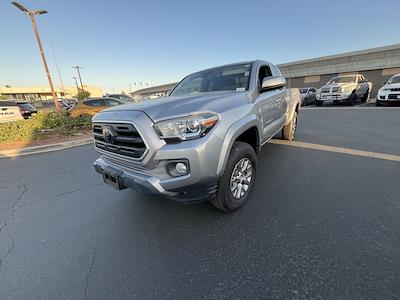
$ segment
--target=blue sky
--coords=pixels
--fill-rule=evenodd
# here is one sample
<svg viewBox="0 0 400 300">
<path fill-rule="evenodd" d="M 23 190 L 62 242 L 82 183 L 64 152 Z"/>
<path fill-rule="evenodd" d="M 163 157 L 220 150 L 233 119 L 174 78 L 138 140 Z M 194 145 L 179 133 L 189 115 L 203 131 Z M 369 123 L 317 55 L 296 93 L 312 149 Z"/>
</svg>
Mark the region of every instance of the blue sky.
<svg viewBox="0 0 400 300">
<path fill-rule="evenodd" d="M 72 65 L 82 65 L 82 76 L 85 84 L 101 86 L 106 91 L 129 91 L 129 83 L 146 82 L 155 85 L 179 80 L 188 73 L 212 66 L 244 60 L 259 59 L 280 63 L 362 49 L 400 43 L 399 24 L 400 0 L 365 1 L 325 1 L 321 0 L 287 1 L 224 1 L 220 0 L 184 1 L 134 1 L 20 0 L 22 4 L 31 9 L 47 9 L 49 14 L 37 17 L 37 21 L 55 85 L 59 85 L 50 45 L 55 49 L 65 85 L 74 86 Z M 0 56 L 0 86 L 46 85 L 47 83 L 29 19 L 5 0 L 0 0 L 1 39 Z"/>
</svg>

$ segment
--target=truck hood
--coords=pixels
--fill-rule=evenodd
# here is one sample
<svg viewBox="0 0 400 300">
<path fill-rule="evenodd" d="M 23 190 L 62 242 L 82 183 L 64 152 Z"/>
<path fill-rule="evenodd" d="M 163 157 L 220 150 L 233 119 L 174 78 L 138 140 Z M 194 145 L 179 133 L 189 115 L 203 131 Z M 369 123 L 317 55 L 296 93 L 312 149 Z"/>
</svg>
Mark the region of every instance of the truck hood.
<svg viewBox="0 0 400 300">
<path fill-rule="evenodd" d="M 353 86 L 356 84 L 354 83 L 336 83 L 334 84 L 327 84 L 321 87 L 322 88 L 327 88 L 340 87 L 345 88 L 343 87 Z"/>
<path fill-rule="evenodd" d="M 155 122 L 162 119 L 171 118 L 183 115 L 188 115 L 197 112 L 213 112 L 220 113 L 234 107 L 248 103 L 250 96 L 250 92 L 224 91 L 217 92 L 209 92 L 180 96 L 170 96 L 134 103 L 120 105 L 104 110 L 100 113 L 123 111 L 141 111 L 145 113 Z"/>
</svg>

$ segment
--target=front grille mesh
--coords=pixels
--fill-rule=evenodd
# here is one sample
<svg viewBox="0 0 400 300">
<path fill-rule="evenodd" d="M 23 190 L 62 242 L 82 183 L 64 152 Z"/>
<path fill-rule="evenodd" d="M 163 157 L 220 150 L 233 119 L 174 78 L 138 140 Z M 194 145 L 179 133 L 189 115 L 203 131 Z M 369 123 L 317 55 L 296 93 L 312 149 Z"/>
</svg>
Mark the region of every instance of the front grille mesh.
<svg viewBox="0 0 400 300">
<path fill-rule="evenodd" d="M 93 123 L 93 133 L 95 141 L 95 146 L 100 149 L 110 152 L 130 157 L 137 158 L 141 158 L 146 150 L 146 146 L 142 138 L 136 128 L 132 124 L 118 123 Z M 107 128 L 113 133 L 113 139 L 111 142 L 107 142 L 104 138 L 103 133 L 103 129 Z"/>
</svg>

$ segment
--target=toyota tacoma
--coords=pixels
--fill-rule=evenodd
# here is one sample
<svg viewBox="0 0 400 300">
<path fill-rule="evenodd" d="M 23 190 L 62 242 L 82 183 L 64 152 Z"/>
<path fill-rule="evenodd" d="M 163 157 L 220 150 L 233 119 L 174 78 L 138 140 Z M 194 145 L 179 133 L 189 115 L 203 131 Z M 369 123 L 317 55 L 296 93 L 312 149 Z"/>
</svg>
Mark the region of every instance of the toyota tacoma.
<svg viewBox="0 0 400 300">
<path fill-rule="evenodd" d="M 116 106 L 97 113 L 93 118 L 93 132 L 96 151 L 101 155 L 94 163 L 95 170 L 102 175 L 105 182 L 118 190 L 128 188 L 141 192 L 163 195 L 182 202 L 192 202 L 209 199 L 214 206 L 225 212 L 232 211 L 240 207 L 248 200 L 255 183 L 257 167 L 257 153 L 266 142 L 280 132 L 285 140 L 294 140 L 300 104 L 299 89 L 287 89 L 285 79 L 276 65 L 259 60 L 250 62 L 239 63 L 208 69 L 188 75 L 165 97 L 150 101 Z"/>
</svg>

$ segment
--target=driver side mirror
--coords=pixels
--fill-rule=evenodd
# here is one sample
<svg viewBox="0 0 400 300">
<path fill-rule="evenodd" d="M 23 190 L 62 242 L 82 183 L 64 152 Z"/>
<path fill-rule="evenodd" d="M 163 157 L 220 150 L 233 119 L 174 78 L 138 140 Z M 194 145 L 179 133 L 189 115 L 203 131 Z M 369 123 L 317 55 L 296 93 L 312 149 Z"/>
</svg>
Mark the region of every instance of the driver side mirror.
<svg viewBox="0 0 400 300">
<path fill-rule="evenodd" d="M 263 92 L 277 89 L 282 88 L 286 86 L 286 81 L 284 77 L 266 77 L 268 78 L 264 78 L 262 84 L 261 88 L 261 92 Z"/>
</svg>

